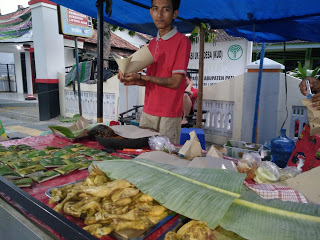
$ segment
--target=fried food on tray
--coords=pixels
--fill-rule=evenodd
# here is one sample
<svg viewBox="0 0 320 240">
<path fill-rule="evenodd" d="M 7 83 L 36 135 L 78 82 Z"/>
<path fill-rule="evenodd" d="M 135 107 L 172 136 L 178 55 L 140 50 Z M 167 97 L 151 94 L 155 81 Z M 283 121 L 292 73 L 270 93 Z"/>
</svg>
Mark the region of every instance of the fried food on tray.
<svg viewBox="0 0 320 240">
<path fill-rule="evenodd" d="M 153 225 L 159 222 L 169 214 L 169 210 L 159 204 L 150 196 L 139 191 L 136 187 L 126 180 L 122 179 L 112 181 L 98 168 L 93 166 L 93 170 L 87 178 L 83 182 L 67 185 L 60 188 L 55 188 L 51 190 L 51 196 L 50 203 L 58 203 L 53 209 L 57 211 L 75 217 L 80 217 L 84 219 L 84 222 L 87 226 L 83 229 L 96 236 L 100 237 L 108 234 L 113 231 L 117 232 L 129 230 L 147 230 Z"/>
<path fill-rule="evenodd" d="M 99 124 L 91 129 L 88 133 L 89 136 L 98 136 L 107 138 L 111 137 L 115 137 L 119 135 L 115 134 L 113 130 L 109 127 L 105 125 L 101 124 Z"/>
<path fill-rule="evenodd" d="M 177 232 L 177 233 L 172 232 L 168 232 L 166 235 L 164 240 L 214 240 L 214 238 L 213 234 L 205 222 L 201 221 L 191 220 L 180 228 Z"/>
</svg>

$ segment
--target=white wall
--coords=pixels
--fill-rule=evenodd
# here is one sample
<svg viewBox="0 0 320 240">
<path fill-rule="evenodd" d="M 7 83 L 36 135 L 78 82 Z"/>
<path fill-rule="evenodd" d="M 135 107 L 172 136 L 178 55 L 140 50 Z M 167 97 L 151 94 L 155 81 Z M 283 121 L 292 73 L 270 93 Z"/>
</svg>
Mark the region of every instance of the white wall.
<svg viewBox="0 0 320 240">
<path fill-rule="evenodd" d="M 64 49 L 65 65 L 66 67 L 73 66 L 75 63 L 76 65 L 76 60 L 74 52 L 74 49 L 68 48 L 65 47 Z"/>
<path fill-rule="evenodd" d="M 0 53 L 0 64 L 14 64 L 14 57 L 13 53 Z"/>
<path fill-rule="evenodd" d="M 240 140 L 241 138 L 242 112 L 243 92 L 244 76 L 243 74 L 233 78 L 219 83 L 211 86 L 203 87 L 203 100 L 229 101 L 234 102 L 234 111 L 232 131 L 232 140 Z M 217 144 L 223 144 L 227 142 L 227 137 L 221 136 L 210 135 L 206 134 L 206 141 L 213 142 Z"/>
</svg>

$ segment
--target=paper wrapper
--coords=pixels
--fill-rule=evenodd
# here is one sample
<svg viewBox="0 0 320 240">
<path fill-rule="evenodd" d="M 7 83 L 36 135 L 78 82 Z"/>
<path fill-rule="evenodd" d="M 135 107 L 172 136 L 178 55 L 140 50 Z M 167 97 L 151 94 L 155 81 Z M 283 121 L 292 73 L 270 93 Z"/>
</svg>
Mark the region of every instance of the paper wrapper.
<svg viewBox="0 0 320 240">
<path fill-rule="evenodd" d="M 310 135 L 312 136 L 320 133 L 320 111 L 311 107 L 312 104 L 311 99 L 303 99 L 302 102 L 303 105 L 306 106 L 307 110 L 307 114 L 310 128 Z"/>
<path fill-rule="evenodd" d="M 202 155 L 202 150 L 201 145 L 199 141 L 195 132 L 196 131 L 193 131 L 189 133 L 190 137 L 190 140 L 187 140 L 178 153 L 182 156 L 187 159 L 191 160 L 196 157 L 201 157 Z"/>
<path fill-rule="evenodd" d="M 291 188 L 302 193 L 309 201 L 313 203 L 320 204 L 320 190 L 319 186 L 320 172 L 320 166 L 319 166 L 308 171 L 307 171 L 300 174 L 295 177 L 291 178 L 288 179 L 283 182 L 284 183 Z"/>
<path fill-rule="evenodd" d="M 160 135 L 160 133 L 152 131 L 147 129 L 143 129 L 133 125 L 116 125 L 110 127 L 114 132 L 116 134 L 122 137 L 130 139 L 135 139 L 148 137 Z"/>
<path fill-rule="evenodd" d="M 145 45 L 145 46 L 138 50 L 129 57 L 127 58 L 114 57 L 122 73 L 124 74 L 126 73 L 137 72 L 148 66 L 154 62 L 154 59 L 147 45 Z"/>
<path fill-rule="evenodd" d="M 65 138 L 69 140 L 74 140 L 87 136 L 88 130 L 89 132 L 88 128 L 90 125 L 90 124 L 87 119 L 86 119 L 82 116 L 80 116 L 78 120 L 70 127 L 69 128 L 70 131 L 74 133 L 74 132 L 79 131 L 82 129 L 84 129 L 78 134 L 77 134 L 76 138 L 70 139 L 68 138 L 62 133 L 56 129 L 51 129 L 54 134 L 60 137 Z"/>
</svg>

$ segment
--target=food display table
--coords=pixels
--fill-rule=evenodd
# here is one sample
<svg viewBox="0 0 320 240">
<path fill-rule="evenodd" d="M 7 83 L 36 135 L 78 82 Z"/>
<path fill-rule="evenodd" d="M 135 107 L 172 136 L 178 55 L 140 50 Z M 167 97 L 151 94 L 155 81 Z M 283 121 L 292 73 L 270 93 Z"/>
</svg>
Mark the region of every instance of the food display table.
<svg viewBox="0 0 320 240">
<path fill-rule="evenodd" d="M 81 220 L 68 216 L 64 217 L 52 209 L 54 205 L 49 204 L 49 198 L 46 194 L 46 191 L 54 187 L 84 179 L 90 174 L 86 168 L 85 170 L 76 170 L 66 175 L 62 175 L 53 179 L 40 183 L 35 184 L 31 187 L 21 189 L 16 186 L 4 178 L 0 176 L 0 212 L 7 214 L 7 219 L 11 225 L 20 226 L 20 228 L 9 226 L 6 231 L 0 231 L 0 239 L 8 239 L 7 236 L 23 236 L 32 239 L 98 239 L 80 228 L 84 226 Z M 62 147 L 73 144 L 73 143 L 65 139 L 60 138 L 54 135 L 45 135 L 47 136 L 30 137 L 22 139 L 7 141 L 0 144 L 6 147 L 13 145 L 25 144 L 39 150 L 47 146 Z M 147 237 L 144 239 L 157 239 L 179 218 L 178 214 Z M 103 147 L 94 141 L 81 141 L 80 144 L 93 148 L 102 149 Z M 110 154 L 129 159 L 130 157 L 119 152 L 111 153 Z M 29 227 L 35 223 L 32 229 L 37 229 L 37 233 L 32 234 Z M 105 236 L 99 239 L 107 240 L 116 239 L 109 236 Z M 24 218 L 24 221 L 18 219 Z M 17 210 L 11 209 L 12 207 Z M 15 234 L 13 232 L 15 228 Z"/>
</svg>

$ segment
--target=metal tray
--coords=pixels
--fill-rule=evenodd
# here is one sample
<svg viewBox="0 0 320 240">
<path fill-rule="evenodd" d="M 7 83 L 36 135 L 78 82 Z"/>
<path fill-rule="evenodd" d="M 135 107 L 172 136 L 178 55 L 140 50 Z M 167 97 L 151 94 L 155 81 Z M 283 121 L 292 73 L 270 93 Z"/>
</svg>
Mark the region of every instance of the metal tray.
<svg viewBox="0 0 320 240">
<path fill-rule="evenodd" d="M 171 219 L 177 214 L 174 212 L 170 213 L 170 214 L 155 225 L 152 226 L 149 230 L 145 231 L 141 231 L 141 234 L 137 237 L 128 239 L 123 237 L 117 233 L 116 232 L 112 232 L 110 235 L 116 239 L 119 240 L 143 240 Z M 81 179 L 83 180 L 80 180 L 68 183 L 54 187 L 51 188 L 46 191 L 45 194 L 47 197 L 51 198 L 52 196 L 50 192 L 52 189 L 56 188 L 60 188 L 64 186 L 77 183 L 85 180 L 86 179 Z"/>
<path fill-rule="evenodd" d="M 49 189 L 45 192 L 45 195 L 50 198 L 52 197 L 50 192 L 51 192 L 52 189 L 56 188 L 60 188 L 67 185 L 73 184 L 79 182 L 83 181 L 86 179 L 82 179 L 80 180 L 68 183 L 54 187 L 53 187 Z"/>
</svg>

